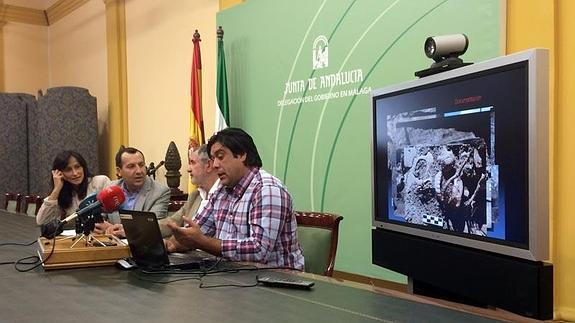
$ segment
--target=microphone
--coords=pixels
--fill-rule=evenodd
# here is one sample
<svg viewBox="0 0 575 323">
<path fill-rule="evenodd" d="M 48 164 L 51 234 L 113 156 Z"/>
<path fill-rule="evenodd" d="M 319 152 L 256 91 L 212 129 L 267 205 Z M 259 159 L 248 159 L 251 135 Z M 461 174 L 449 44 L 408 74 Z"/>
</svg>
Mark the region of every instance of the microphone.
<svg viewBox="0 0 575 323">
<path fill-rule="evenodd" d="M 78 211 L 83 211 L 84 208 L 89 207 L 91 211 L 87 211 L 85 212 L 89 212 L 89 214 L 100 214 L 102 211 L 101 205 L 95 206 L 91 205 L 97 202 L 97 192 L 96 192 L 89 195 L 83 200 L 81 202 L 78 207 Z"/>
<path fill-rule="evenodd" d="M 64 219 L 60 222 L 68 223 L 75 218 L 85 216 L 85 215 L 101 213 L 102 212 L 101 203 L 99 203 L 97 197 L 98 193 L 94 192 L 82 200 L 79 205 L 77 210 L 75 212 Z"/>
<path fill-rule="evenodd" d="M 107 213 L 112 212 L 118 208 L 125 200 L 125 196 L 122 189 L 118 186 L 113 185 L 105 188 L 99 192 L 96 196 L 96 202 L 85 201 L 91 197 L 90 195 L 79 204 L 87 205 L 83 208 L 81 208 L 74 213 L 67 217 L 61 221 L 63 225 L 76 218 L 77 217 L 81 217 L 85 215 L 90 214 L 96 209 L 101 207 L 103 212 Z"/>
<path fill-rule="evenodd" d="M 78 217 L 82 217 L 91 214 L 101 208 L 101 212 L 110 213 L 117 209 L 125 200 L 125 196 L 123 190 L 118 186 L 109 186 L 100 191 L 97 195 L 93 194 L 85 198 L 80 204 L 80 208 L 74 213 L 62 220 L 58 220 L 41 226 L 41 236 L 50 239 L 62 233 L 64 225 L 70 221 Z"/>
</svg>

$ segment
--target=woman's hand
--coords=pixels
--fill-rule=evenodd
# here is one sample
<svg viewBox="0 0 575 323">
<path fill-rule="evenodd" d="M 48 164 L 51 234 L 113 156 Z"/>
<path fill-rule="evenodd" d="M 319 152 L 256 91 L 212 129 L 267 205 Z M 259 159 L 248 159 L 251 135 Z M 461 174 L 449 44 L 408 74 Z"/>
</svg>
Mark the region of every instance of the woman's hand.
<svg viewBox="0 0 575 323">
<path fill-rule="evenodd" d="M 59 170 L 52 170 L 52 173 L 54 185 L 54 189 L 58 189 L 59 192 L 63 186 L 64 182 L 64 179 L 63 172 Z"/>
<path fill-rule="evenodd" d="M 49 196 L 49 200 L 57 200 L 64 183 L 64 178 L 63 173 L 62 171 L 55 169 L 57 170 L 52 170 L 52 174 L 54 186 L 53 190 Z"/>
</svg>

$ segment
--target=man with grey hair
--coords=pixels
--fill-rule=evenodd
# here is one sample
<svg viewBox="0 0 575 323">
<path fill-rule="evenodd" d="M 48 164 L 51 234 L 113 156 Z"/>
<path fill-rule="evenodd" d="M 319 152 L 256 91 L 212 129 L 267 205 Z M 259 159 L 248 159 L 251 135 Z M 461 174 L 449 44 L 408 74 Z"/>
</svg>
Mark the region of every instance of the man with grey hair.
<svg viewBox="0 0 575 323">
<path fill-rule="evenodd" d="M 188 155 L 188 172 L 190 175 L 192 184 L 196 185 L 198 189 L 190 193 L 186 202 L 177 212 L 159 221 L 160 228 L 163 237 L 168 237 L 172 235 L 172 231 L 167 225 L 168 221 L 173 221 L 180 226 L 184 225 L 183 216 L 191 218 L 198 212 L 204 208 L 208 201 L 208 197 L 216 190 L 219 185 L 219 178 L 212 166 L 212 162 L 207 154 L 207 145 L 202 145 L 196 149 L 190 148 Z"/>
</svg>

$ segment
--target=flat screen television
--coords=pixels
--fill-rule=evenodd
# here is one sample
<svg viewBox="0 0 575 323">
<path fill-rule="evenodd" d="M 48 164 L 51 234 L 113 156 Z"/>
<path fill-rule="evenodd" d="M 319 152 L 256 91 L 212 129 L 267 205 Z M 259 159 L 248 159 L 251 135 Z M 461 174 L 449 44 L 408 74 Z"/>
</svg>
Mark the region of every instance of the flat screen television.
<svg viewBox="0 0 575 323">
<path fill-rule="evenodd" d="M 548 51 L 544 49 L 532 49 L 372 91 L 373 156 L 373 197 L 374 204 L 373 223 L 375 227 L 442 241 L 449 243 L 531 260 L 547 260 L 549 255 L 548 184 Z"/>
</svg>

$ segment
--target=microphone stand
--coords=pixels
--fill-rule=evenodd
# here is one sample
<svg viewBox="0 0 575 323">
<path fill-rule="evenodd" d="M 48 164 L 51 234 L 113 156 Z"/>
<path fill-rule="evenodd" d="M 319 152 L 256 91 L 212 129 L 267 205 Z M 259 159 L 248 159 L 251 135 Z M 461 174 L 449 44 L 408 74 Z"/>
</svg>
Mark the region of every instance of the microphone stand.
<svg viewBox="0 0 575 323">
<path fill-rule="evenodd" d="M 68 236 L 61 238 L 55 240 L 59 241 L 63 241 L 66 240 L 71 239 L 75 242 L 69 247 L 70 249 L 75 247 L 78 243 L 79 242 L 83 240 L 85 241 L 85 246 L 92 245 L 93 245 L 92 240 L 94 240 L 99 244 L 104 247 L 107 247 L 107 245 L 94 236 L 89 230 L 87 234 L 86 232 L 78 233 L 73 236 Z"/>
<path fill-rule="evenodd" d="M 69 248 L 74 248 L 79 241 L 84 240 L 85 242 L 85 246 L 92 245 L 94 240 L 102 246 L 106 247 L 106 244 L 105 244 L 94 236 L 92 233 L 96 222 L 100 222 L 103 220 L 99 214 L 89 214 L 82 217 L 78 217 L 76 220 L 76 233 L 82 231 L 82 233 L 79 237 L 78 240 L 73 243 Z"/>
<path fill-rule="evenodd" d="M 78 238 L 70 247 L 70 249 L 74 248 L 78 242 L 82 241 L 83 240 L 85 241 L 85 245 L 86 247 L 89 245 L 93 245 L 93 240 L 94 240 L 104 247 L 106 247 L 108 246 L 98 239 L 91 233 L 91 232 L 86 235 L 87 234 L 83 233 L 78 237 L 78 235 L 72 238 L 75 239 L 77 236 Z"/>
</svg>

